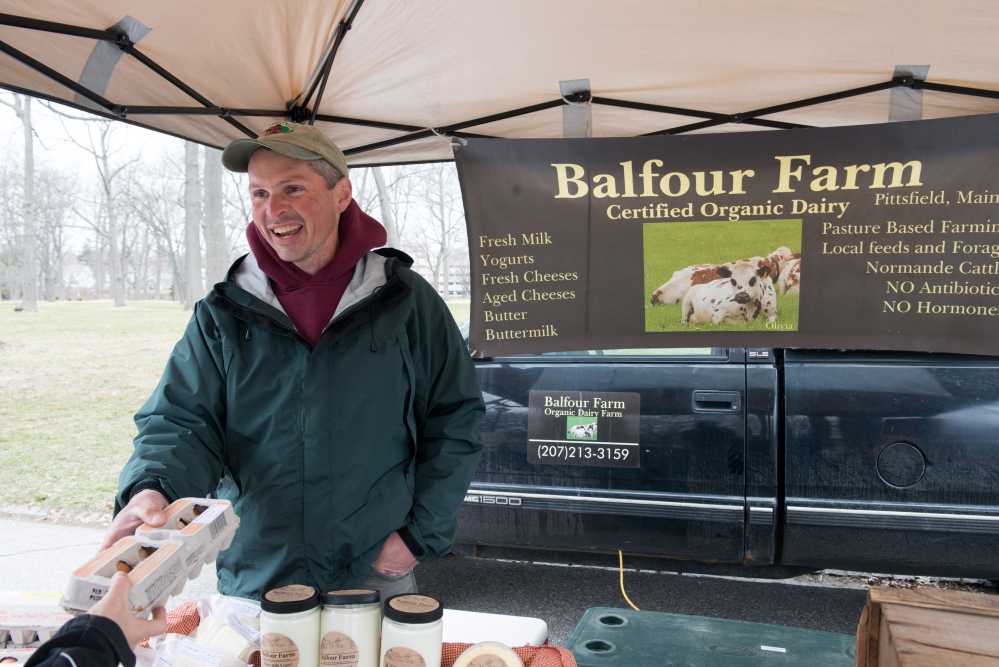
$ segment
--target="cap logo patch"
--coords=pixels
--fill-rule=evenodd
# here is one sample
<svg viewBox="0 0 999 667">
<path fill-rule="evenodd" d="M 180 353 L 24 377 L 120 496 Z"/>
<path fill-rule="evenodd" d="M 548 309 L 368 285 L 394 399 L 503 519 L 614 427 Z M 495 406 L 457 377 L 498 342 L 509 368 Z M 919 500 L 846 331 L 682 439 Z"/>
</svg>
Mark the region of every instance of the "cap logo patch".
<svg viewBox="0 0 999 667">
<path fill-rule="evenodd" d="M 293 128 L 289 125 L 285 123 L 275 123 L 262 132 L 260 136 L 265 136 L 278 134 L 289 133 L 293 131 Z"/>
</svg>

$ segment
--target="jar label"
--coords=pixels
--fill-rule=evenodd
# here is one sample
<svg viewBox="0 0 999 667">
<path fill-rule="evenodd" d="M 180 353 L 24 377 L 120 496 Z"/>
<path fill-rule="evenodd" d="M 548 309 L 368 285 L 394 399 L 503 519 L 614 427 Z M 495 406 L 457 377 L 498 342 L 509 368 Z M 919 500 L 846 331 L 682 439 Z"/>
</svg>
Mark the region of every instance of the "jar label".
<svg viewBox="0 0 999 667">
<path fill-rule="evenodd" d="M 417 595 L 403 595 L 392 599 L 387 603 L 399 611 L 409 613 L 421 613 L 434 611 L 440 607 L 440 603 L 435 599 L 427 596 Z"/>
<path fill-rule="evenodd" d="M 357 667 L 359 663 L 359 653 L 357 645 L 349 635 L 338 632 L 329 632 L 322 638 L 320 663 L 322 667 Z"/>
<path fill-rule="evenodd" d="M 370 594 L 376 592 L 371 589 L 348 589 L 344 590 L 330 591 L 329 594 L 334 595 L 355 595 Z"/>
<path fill-rule="evenodd" d="M 417 652 L 405 647 L 395 647 L 387 650 L 384 655 L 383 663 L 384 667 L 427 667 L 426 663 L 422 656 Z"/>
<path fill-rule="evenodd" d="M 298 667 L 300 656 L 300 652 L 293 639 L 278 633 L 265 633 L 261 638 L 261 667 Z"/>
<path fill-rule="evenodd" d="M 312 587 L 301 585 L 289 585 L 271 590 L 265 593 L 265 598 L 270 601 L 279 603 L 288 602 L 295 602 L 307 600 L 316 593 Z"/>
<path fill-rule="evenodd" d="M 484 654 L 477 656 L 469 662 L 467 667 L 510 667 L 504 658 L 501 657 L 494 654 Z"/>
</svg>

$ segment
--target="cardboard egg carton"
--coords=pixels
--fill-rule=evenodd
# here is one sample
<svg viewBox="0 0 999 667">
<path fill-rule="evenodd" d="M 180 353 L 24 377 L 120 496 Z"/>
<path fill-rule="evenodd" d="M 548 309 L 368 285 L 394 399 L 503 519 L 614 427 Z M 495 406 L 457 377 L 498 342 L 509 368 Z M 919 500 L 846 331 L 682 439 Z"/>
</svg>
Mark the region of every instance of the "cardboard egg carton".
<svg viewBox="0 0 999 667">
<path fill-rule="evenodd" d="M 136 530 L 135 537 L 146 540 L 177 540 L 183 543 L 186 551 L 185 565 L 190 571 L 188 576 L 192 579 L 199 575 L 204 563 L 214 563 L 219 552 L 229 547 L 239 523 L 229 500 L 184 498 L 174 502 L 165 509 L 166 521 L 161 527 L 155 527 L 144 524 Z"/>
<path fill-rule="evenodd" d="M 132 584 L 129 596 L 129 605 L 133 613 L 140 618 L 147 617 L 152 608 L 163 605 L 170 596 L 180 594 L 187 580 L 197 577 L 206 562 L 215 562 L 218 552 L 230 546 L 239 521 L 228 500 L 183 498 L 165 508 L 166 523 L 157 528 L 143 523 L 135 532 L 134 536 L 123 538 L 74 572 L 60 603 L 71 614 L 87 613 L 92 605 L 104 597 L 110 585 L 110 580 L 116 571 L 127 572 Z"/>
<path fill-rule="evenodd" d="M 22 592 L 18 591 L 0 591 L 0 645 L 8 641 L 18 645 L 24 645 L 40 641 L 46 641 L 67 621 L 72 617 L 59 606 L 59 593 Z"/>
<path fill-rule="evenodd" d="M 127 536 L 99 554 L 73 573 L 68 586 L 60 602 L 64 609 L 73 614 L 85 613 L 108 592 L 111 577 L 118 571 L 126 572 L 132 584 L 128 599 L 131 612 L 140 617 L 145 617 L 153 607 L 163 605 L 171 594 L 179 594 L 187 580 L 188 569 L 184 564 L 186 551 L 182 542 L 176 540 L 156 541 Z"/>
<path fill-rule="evenodd" d="M 17 646 L 0 648 L 0 664 L 24 664 L 34 654 L 38 647 L 35 645 L 29 645 L 25 646 Z"/>
<path fill-rule="evenodd" d="M 0 629 L 0 645 L 8 641 L 13 644 L 18 646 L 30 644 L 36 642 L 45 642 L 54 635 L 58 628 L 46 627 L 31 627 L 29 628 L 10 628 Z"/>
</svg>

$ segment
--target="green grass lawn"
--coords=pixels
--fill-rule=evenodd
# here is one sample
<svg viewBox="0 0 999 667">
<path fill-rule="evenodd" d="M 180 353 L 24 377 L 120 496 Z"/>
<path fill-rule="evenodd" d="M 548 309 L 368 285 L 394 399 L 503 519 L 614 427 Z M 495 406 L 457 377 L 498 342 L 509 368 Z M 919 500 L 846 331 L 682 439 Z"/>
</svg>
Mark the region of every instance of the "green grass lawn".
<svg viewBox="0 0 999 667">
<path fill-rule="evenodd" d="M 110 301 L 41 302 L 37 313 L 13 311 L 18 302 L 0 302 L 0 504 L 26 504 L 62 510 L 109 512 L 117 486 L 118 475 L 130 453 L 135 429 L 132 417 L 156 386 L 174 343 L 179 339 L 191 315 L 175 302 L 129 302 L 125 307 L 115 308 Z M 448 301 L 457 322 L 468 320 L 469 301 Z"/>
<path fill-rule="evenodd" d="M 132 415 L 153 390 L 172 347 L 182 333 L 191 314 L 173 302 L 134 302 L 117 309 L 108 301 L 39 303 L 38 313 L 16 312 L 11 301 L 0 306 L 0 406 L 0 503 L 39 504 L 43 506 L 108 511 L 117 487 L 117 475 L 130 453 L 134 427 Z"/>
<path fill-rule="evenodd" d="M 470 319 L 470 299 L 452 299 L 446 301 L 446 304 L 450 310 L 455 321 L 459 326 Z"/>
<path fill-rule="evenodd" d="M 755 256 L 766 256 L 778 247 L 787 247 L 793 252 L 801 252 L 801 220 L 715 221 L 644 225 L 645 295 L 646 331 L 749 331 L 798 330 L 798 295 L 777 295 L 777 320 L 772 324 L 761 318 L 753 322 L 691 325 L 681 323 L 682 303 L 671 305 L 651 305 L 648 300 L 652 292 L 668 281 L 676 270 L 695 264 L 720 264 Z"/>
</svg>

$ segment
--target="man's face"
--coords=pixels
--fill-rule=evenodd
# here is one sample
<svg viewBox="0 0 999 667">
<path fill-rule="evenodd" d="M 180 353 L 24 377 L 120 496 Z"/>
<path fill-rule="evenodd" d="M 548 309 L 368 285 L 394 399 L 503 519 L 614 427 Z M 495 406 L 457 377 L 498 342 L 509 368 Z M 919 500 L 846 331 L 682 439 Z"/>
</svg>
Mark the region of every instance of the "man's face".
<svg viewBox="0 0 999 667">
<path fill-rule="evenodd" d="M 340 215 L 350 203 L 352 194 L 351 184 L 346 177 L 342 178 L 332 190 L 327 189 L 325 180 L 310 169 L 306 161 L 294 159 L 273 151 L 258 149 L 252 154 L 248 165 L 249 189 L 252 205 L 252 218 L 260 234 L 282 259 L 313 275 L 332 260 L 338 248 L 338 225 Z"/>
</svg>

